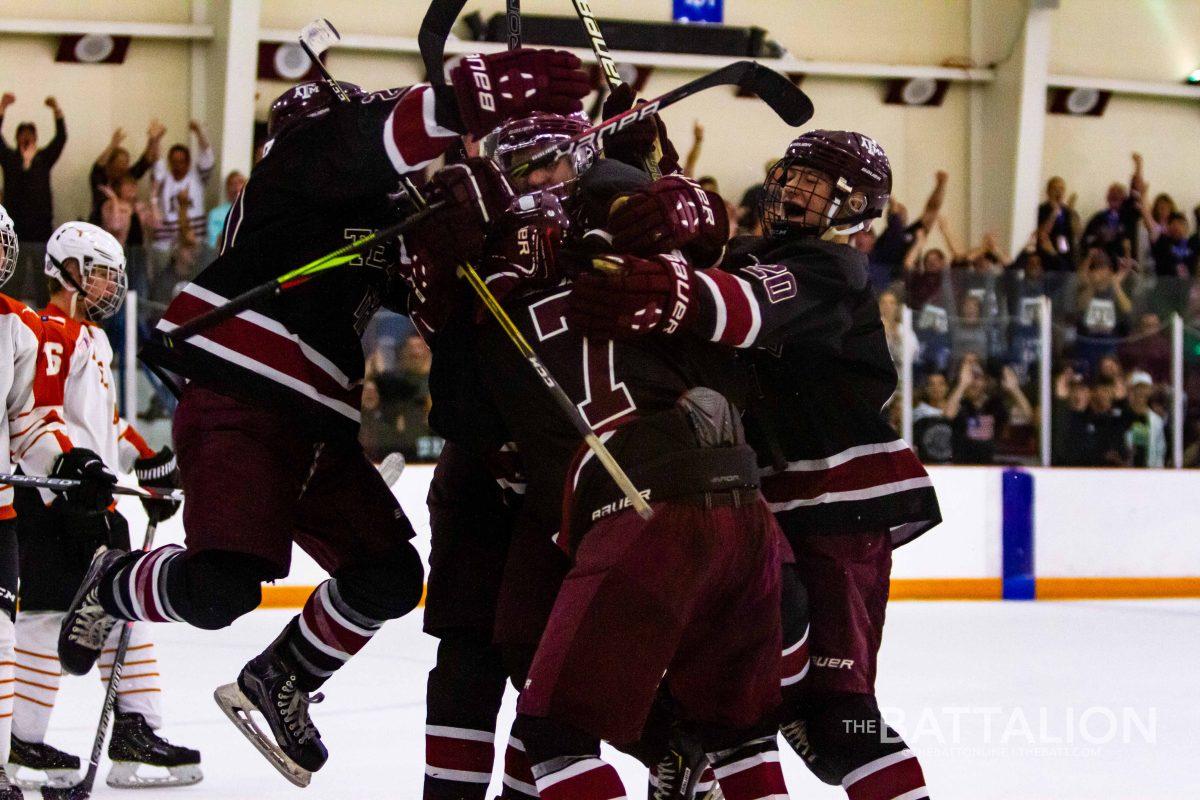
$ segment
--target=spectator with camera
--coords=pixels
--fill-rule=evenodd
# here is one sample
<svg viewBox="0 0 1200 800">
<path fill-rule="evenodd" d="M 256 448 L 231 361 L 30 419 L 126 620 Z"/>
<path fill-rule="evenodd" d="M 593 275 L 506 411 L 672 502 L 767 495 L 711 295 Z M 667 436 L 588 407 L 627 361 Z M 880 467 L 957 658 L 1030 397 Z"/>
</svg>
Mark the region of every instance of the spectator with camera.
<svg viewBox="0 0 1200 800">
<path fill-rule="evenodd" d="M 1078 235 L 1079 219 L 1074 207 L 1077 196 L 1073 194 L 1067 199 L 1065 182 L 1060 176 L 1054 176 L 1048 181 L 1045 201 L 1038 206 L 1037 248 L 1048 270 L 1068 272 L 1074 269 L 1076 258 L 1076 240 Z"/>
<path fill-rule="evenodd" d="M 52 169 L 62 153 L 67 137 L 64 115 L 55 98 L 45 97 L 44 104 L 54 114 L 55 134 L 46 147 L 38 149 L 38 127 L 32 122 L 24 121 L 18 124 L 15 133 L 15 148 L 11 147 L 0 132 L 0 171 L 3 173 L 4 203 L 13 222 L 16 235 L 23 243 L 46 242 L 54 231 L 53 196 L 50 180 Z M 0 96 L 0 131 L 7 111 L 16 99 L 14 94 L 7 92 Z"/>
</svg>

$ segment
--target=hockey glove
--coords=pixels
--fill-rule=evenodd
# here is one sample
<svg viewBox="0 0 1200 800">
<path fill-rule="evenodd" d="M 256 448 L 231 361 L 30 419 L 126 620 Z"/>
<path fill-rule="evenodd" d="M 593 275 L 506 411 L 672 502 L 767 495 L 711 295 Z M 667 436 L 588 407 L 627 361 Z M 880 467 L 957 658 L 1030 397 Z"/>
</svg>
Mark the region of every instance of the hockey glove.
<svg viewBox="0 0 1200 800">
<path fill-rule="evenodd" d="M 729 222 L 723 199 L 718 195 L 704 190 L 693 180 L 680 176 L 668 176 L 637 192 L 618 199 L 610 215 L 607 229 L 613 235 L 613 248 L 618 252 L 647 256 L 685 248 L 693 262 L 703 268 L 716 266 L 722 259 L 729 236 Z"/>
<path fill-rule="evenodd" d="M 477 262 L 482 254 L 486 234 L 510 207 L 514 195 L 508 180 L 491 160 L 480 158 L 472 158 L 463 163 L 445 167 L 432 177 L 426 191 L 429 204 L 445 203 L 446 207 L 436 212 L 411 234 L 415 250 L 435 264 L 448 259 L 454 262 L 450 271 L 461 261 Z"/>
<path fill-rule="evenodd" d="M 61 491 L 55 505 L 70 513 L 87 514 L 102 514 L 114 501 L 112 490 L 117 481 L 115 474 L 106 467 L 97 453 L 87 449 L 77 447 L 58 456 L 50 477 L 81 481 L 77 487 Z"/>
<path fill-rule="evenodd" d="M 654 156 L 656 141 L 662 149 L 658 165 L 662 175 L 672 174 L 681 171 L 678 153 L 669 139 L 666 127 L 659 114 L 655 115 L 631 124 L 611 136 L 605 143 L 605 156 L 642 169 L 646 159 Z M 634 107 L 637 94 L 631 85 L 624 83 L 611 91 L 602 106 L 602 117 L 607 120 Z"/>
<path fill-rule="evenodd" d="M 450 101 L 450 92 L 438 89 L 437 120 L 444 127 L 480 138 L 492 131 L 506 120 L 539 111 L 565 115 L 582 110 L 582 101 L 591 91 L 589 77 L 580 69 L 581 61 L 571 53 L 554 50 L 518 49 L 499 53 L 466 56 L 449 74 L 454 101 Z"/>
<path fill-rule="evenodd" d="M 134 463 L 134 471 L 140 485 L 144 487 L 168 490 L 180 488 L 180 475 L 175 455 L 170 447 L 164 446 L 158 453 L 150 457 L 137 459 Z M 142 502 L 150 522 L 157 524 L 170 518 L 179 510 L 180 502 L 171 500 L 149 500 L 143 499 Z"/>
<path fill-rule="evenodd" d="M 569 297 L 568 323 L 588 335 L 616 339 L 651 333 L 673 334 L 686 328 L 695 317 L 694 291 L 697 279 L 694 272 L 684 259 L 676 255 L 664 255 L 649 259 L 632 256 L 608 256 L 595 262 L 600 271 L 581 275 L 576 279 Z"/>
</svg>

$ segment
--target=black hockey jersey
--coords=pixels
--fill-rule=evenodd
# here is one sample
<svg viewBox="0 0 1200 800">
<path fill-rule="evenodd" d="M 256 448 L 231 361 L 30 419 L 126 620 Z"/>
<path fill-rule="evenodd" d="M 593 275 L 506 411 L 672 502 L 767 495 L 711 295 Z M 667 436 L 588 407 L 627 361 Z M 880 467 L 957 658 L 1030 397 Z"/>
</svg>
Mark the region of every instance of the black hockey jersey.
<svg viewBox="0 0 1200 800">
<path fill-rule="evenodd" d="M 327 114 L 311 119 L 270 143 L 229 213 L 218 259 L 200 273 L 169 306 L 157 326 L 159 337 L 146 348 L 142 356 L 188 378 L 202 380 L 215 390 L 294 412 L 297 422 L 323 434 L 357 435 L 364 363 L 360 333 L 392 288 L 387 269 L 394 255 L 386 243 L 363 253 L 353 266 L 333 270 L 182 342 L 172 343 L 164 334 L 237 295 L 398 220 L 394 199 L 400 176 L 420 170 L 448 148 L 457 135 L 435 124 L 431 91 L 425 86 L 368 94 L 349 104 L 332 104 Z"/>
<path fill-rule="evenodd" d="M 650 487 L 649 501 L 692 492 L 696 488 L 680 470 L 662 466 L 696 451 L 697 444 L 674 411 L 679 398 L 692 387 L 704 386 L 720 392 L 736 404 L 742 391 L 741 372 L 729 352 L 690 338 L 645 337 L 627 341 L 592 340 L 570 329 L 565 318 L 569 285 L 531 293 L 506 301 L 507 310 L 557 381 L 643 493 Z M 480 370 L 520 452 L 528 478 L 521 525 L 550 533 L 561 531 L 576 544 L 591 521 L 623 508 L 619 489 L 595 459 L 535 373 L 496 324 L 487 326 L 480 334 Z"/>
<path fill-rule="evenodd" d="M 897 388 L 897 375 L 889 354 L 875 296 L 868 284 L 866 257 L 847 246 L 814 240 L 795 240 L 782 244 L 756 238 L 735 240 L 724 267 L 698 273 L 699 329 L 712 340 L 742 348 L 752 374 L 746 419 L 747 435 L 758 453 L 763 472 L 762 493 L 783 524 L 816 533 L 851 533 L 891 528 L 895 545 L 909 541 L 940 522 L 940 510 L 930 478 L 915 454 L 885 420 L 881 409 Z"/>
</svg>

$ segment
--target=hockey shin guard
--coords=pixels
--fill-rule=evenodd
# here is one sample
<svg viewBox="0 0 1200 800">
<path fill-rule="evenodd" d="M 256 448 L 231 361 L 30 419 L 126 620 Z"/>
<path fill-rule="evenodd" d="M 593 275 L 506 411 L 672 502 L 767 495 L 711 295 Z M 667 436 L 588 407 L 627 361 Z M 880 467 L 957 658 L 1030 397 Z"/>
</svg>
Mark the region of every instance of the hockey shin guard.
<svg viewBox="0 0 1200 800">
<path fill-rule="evenodd" d="M 337 579 L 329 579 L 319 585 L 309 597 L 301 613 L 290 622 L 281 640 L 288 658 L 297 666 L 300 687 L 307 692 L 314 692 L 369 641 L 381 627 L 385 620 L 370 618 L 349 605 L 340 594 Z"/>
<path fill-rule="evenodd" d="M 13 691 L 13 733 L 22 740 L 35 743 L 43 743 L 56 700 L 62 673 L 56 649 L 58 633 L 64 615 L 58 612 L 19 612 L 16 623 L 15 682 L 4 685 L 2 695 Z"/>
<path fill-rule="evenodd" d="M 504 762 L 504 772 L 502 784 L 501 800 L 535 800 L 539 797 L 530 763 L 525 751 L 524 744 L 514 735 L 510 735 L 506 748 Z"/>
<path fill-rule="evenodd" d="M 424 800 L 485 800 L 491 777 L 495 754 L 496 719 L 506 684 L 506 676 L 498 651 L 491 643 L 490 630 L 457 632 L 443 637 L 439 644 L 437 662 L 429 674 L 426 699 L 427 709 Z"/>
<path fill-rule="evenodd" d="M 525 745 L 537 790 L 542 800 L 626 800 L 625 790 L 615 769 L 599 758 L 600 742 L 586 733 L 550 719 L 519 714 L 513 730 Z"/>
<path fill-rule="evenodd" d="M 727 800 L 786 800 L 788 795 L 780 765 L 775 736 L 770 735 L 749 740 L 738 746 L 709 754 L 715 776 Z"/>
<path fill-rule="evenodd" d="M 123 664 L 123 669 L 117 691 L 116 707 L 117 713 L 137 713 L 143 717 L 151 729 L 156 730 L 162 726 L 162 706 L 159 668 L 153 643 L 150 639 L 148 626 L 144 624 L 134 624 Z M 122 626 L 116 626 L 110 634 L 98 662 L 101 681 L 106 684 L 110 680 L 113 662 Z"/>
</svg>

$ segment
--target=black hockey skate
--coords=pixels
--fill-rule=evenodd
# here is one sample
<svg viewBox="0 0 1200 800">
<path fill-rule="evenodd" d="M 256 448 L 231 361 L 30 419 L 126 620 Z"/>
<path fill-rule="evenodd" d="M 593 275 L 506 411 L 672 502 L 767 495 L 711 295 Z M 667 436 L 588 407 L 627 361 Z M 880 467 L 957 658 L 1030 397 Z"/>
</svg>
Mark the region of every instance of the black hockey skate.
<svg viewBox="0 0 1200 800">
<path fill-rule="evenodd" d="M 3 767 L 0 767 L 0 800 L 23 800 L 23 794 L 20 787 L 10 780 Z"/>
<path fill-rule="evenodd" d="M 203 777 L 200 767 L 200 753 L 196 750 L 171 744 L 156 734 L 140 713 L 117 713 L 115 717 L 107 754 L 113 763 L 105 782 L 113 788 L 134 788 L 188 786 L 200 782 Z M 138 772 L 142 766 L 161 768 L 167 771 L 166 775 Z"/>
<path fill-rule="evenodd" d="M 649 800 L 692 800 L 696 795 L 697 787 L 708 765 L 708 758 L 699 742 L 692 736 L 677 729 L 672 734 L 669 747 L 652 769 L 648 796 Z M 724 800 L 718 786 L 714 786 L 715 796 L 711 791 L 703 795 L 704 800 Z"/>
<path fill-rule="evenodd" d="M 36 790 L 45 785 L 60 788 L 73 785 L 80 779 L 78 774 L 81 764 L 79 757 L 64 752 L 44 743 L 27 742 L 12 734 L 9 761 L 7 765 L 9 780 L 24 789 Z M 34 776 L 22 775 L 22 768 L 26 771 L 41 772 L 45 777 L 40 779 Z"/>
<path fill-rule="evenodd" d="M 96 553 L 82 583 L 64 617 L 58 640 L 58 654 L 64 671 L 73 675 L 86 675 L 95 664 L 110 632 L 118 621 L 104 610 L 99 601 L 99 584 L 113 563 L 125 555 L 125 551 L 101 547 Z"/>
<path fill-rule="evenodd" d="M 321 768 L 327 759 L 328 752 L 308 714 L 309 705 L 323 700 L 322 694 L 309 695 L 297 685 L 298 675 L 281 652 L 278 639 L 264 652 L 250 661 L 239 674 L 236 682 L 219 687 L 214 693 L 214 698 L 227 716 L 261 753 L 287 780 L 300 787 L 308 786 L 313 772 Z M 274 737 L 266 736 L 250 714 L 257 710 L 266 721 Z"/>
</svg>

